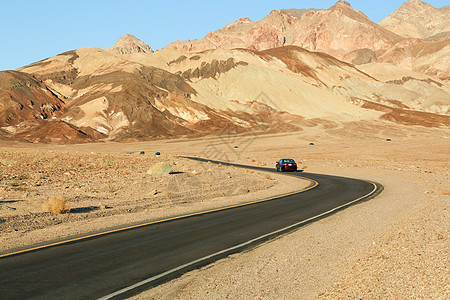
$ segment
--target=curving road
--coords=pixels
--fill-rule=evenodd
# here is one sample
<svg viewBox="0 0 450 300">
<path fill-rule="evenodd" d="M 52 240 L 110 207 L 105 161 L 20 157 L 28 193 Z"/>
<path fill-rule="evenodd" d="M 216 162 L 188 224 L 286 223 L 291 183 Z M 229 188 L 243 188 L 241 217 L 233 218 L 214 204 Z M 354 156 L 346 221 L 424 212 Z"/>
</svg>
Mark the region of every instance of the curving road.
<svg viewBox="0 0 450 300">
<path fill-rule="evenodd" d="M 32 250 L 0 256 L 0 299 L 97 299 L 124 298 L 155 285 L 179 276 L 186 271 L 194 269 L 216 260 L 293 230 L 305 224 L 326 216 L 351 204 L 371 198 L 382 189 L 380 185 L 362 180 L 309 173 L 292 173 L 291 176 L 302 176 L 313 181 L 310 189 L 302 192 L 262 202 L 178 218 L 90 237 Z M 273 169 L 244 166 L 240 166 L 265 171 L 274 171 Z"/>
</svg>

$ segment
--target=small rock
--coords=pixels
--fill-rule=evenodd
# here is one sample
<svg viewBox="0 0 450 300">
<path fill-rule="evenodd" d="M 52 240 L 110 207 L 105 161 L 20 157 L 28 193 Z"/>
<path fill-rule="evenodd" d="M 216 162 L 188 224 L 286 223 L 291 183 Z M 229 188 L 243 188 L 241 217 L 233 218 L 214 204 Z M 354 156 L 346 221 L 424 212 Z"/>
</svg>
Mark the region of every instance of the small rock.
<svg viewBox="0 0 450 300">
<path fill-rule="evenodd" d="M 171 173 L 172 171 L 172 167 L 170 163 L 165 162 L 161 162 L 152 166 L 147 172 L 147 174 L 152 175 L 167 175 Z"/>
</svg>

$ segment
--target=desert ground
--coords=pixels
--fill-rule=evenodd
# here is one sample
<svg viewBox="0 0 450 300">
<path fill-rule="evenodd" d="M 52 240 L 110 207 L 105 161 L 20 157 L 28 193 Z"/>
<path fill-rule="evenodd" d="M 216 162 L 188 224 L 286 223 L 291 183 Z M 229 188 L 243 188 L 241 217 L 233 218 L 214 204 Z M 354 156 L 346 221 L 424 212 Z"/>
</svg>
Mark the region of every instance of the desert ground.
<svg viewBox="0 0 450 300">
<path fill-rule="evenodd" d="M 272 166 L 281 157 L 293 157 L 306 172 L 323 173 L 372 180 L 384 185 L 384 191 L 373 199 L 356 205 L 243 253 L 236 254 L 137 295 L 135 299 L 353 299 L 446 299 L 450 297 L 449 247 L 450 229 L 448 222 L 450 191 L 450 130 L 398 125 L 379 121 L 373 122 L 345 123 L 339 126 L 314 128 L 300 132 L 266 135 L 229 136 L 225 134 L 194 139 L 179 139 L 132 143 L 105 143 L 74 145 L 42 145 L 2 142 L 0 150 L 0 246 L 3 253 L 33 245 L 156 219 L 240 203 L 302 189 L 310 183 L 294 177 L 189 161 L 179 156 L 188 155 L 253 165 Z M 67 197 L 71 206 L 69 212 L 64 214 L 45 212 L 43 206 L 49 198 L 60 195 Z M 173 172 L 169 175 L 153 175 L 146 172 L 151 166 L 161 161 L 170 162 Z"/>
</svg>

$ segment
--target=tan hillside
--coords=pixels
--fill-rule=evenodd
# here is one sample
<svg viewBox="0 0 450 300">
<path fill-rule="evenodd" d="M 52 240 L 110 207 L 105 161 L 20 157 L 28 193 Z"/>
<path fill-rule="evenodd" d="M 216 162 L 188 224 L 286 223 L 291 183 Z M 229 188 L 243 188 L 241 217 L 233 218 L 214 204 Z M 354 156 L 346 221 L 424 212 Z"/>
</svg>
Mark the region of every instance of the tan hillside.
<svg viewBox="0 0 450 300">
<path fill-rule="evenodd" d="M 383 27 L 401 36 L 408 38 L 420 38 L 424 39 L 440 33 L 446 33 L 450 32 L 450 12 L 444 6 L 442 9 L 438 9 L 420 0 L 410 0 L 406 2 L 391 14 L 379 23 Z"/>
<path fill-rule="evenodd" d="M 221 49 L 189 54 L 166 50 L 157 52 L 150 56 L 137 54 L 127 57 L 146 65 L 154 65 L 180 75 L 191 82 L 192 87 L 199 92 L 191 99 L 217 109 L 236 109 L 235 102 L 230 103 L 230 99 L 243 103 L 257 99 L 275 108 L 308 118 L 324 118 L 336 120 L 346 120 L 362 118 L 378 118 L 352 104 L 362 104 L 354 99 L 363 99 L 401 108 L 417 109 L 435 113 L 447 112 L 449 103 L 447 99 L 449 91 L 446 83 L 432 76 L 422 74 L 418 78 L 423 80 L 421 90 L 393 81 L 405 77 L 417 77 L 415 73 L 392 65 L 392 71 L 401 73 L 393 79 L 385 80 L 375 75 L 363 73 L 364 69 L 354 67 L 325 54 L 313 52 L 294 46 L 288 46 L 258 52 L 244 49 L 226 50 Z"/>
<path fill-rule="evenodd" d="M 450 38 L 442 41 L 408 40 L 398 44 L 378 57 L 378 61 L 394 64 L 415 71 L 438 77 L 444 80 L 448 80 L 450 72 Z"/>
</svg>

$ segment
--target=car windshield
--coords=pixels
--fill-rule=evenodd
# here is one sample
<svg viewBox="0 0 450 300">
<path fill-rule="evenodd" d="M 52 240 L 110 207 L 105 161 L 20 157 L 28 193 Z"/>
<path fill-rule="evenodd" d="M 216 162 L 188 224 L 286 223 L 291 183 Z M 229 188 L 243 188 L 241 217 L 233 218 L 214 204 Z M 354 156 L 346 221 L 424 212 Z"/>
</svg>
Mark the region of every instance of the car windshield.
<svg viewBox="0 0 450 300">
<path fill-rule="evenodd" d="M 296 162 L 292 159 L 283 159 L 282 162 L 287 163 L 294 163 Z"/>
</svg>

